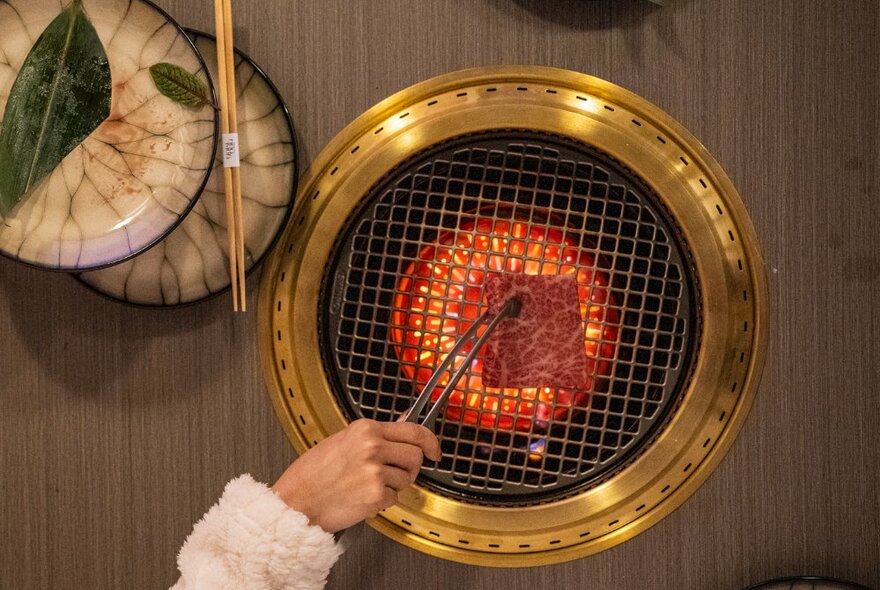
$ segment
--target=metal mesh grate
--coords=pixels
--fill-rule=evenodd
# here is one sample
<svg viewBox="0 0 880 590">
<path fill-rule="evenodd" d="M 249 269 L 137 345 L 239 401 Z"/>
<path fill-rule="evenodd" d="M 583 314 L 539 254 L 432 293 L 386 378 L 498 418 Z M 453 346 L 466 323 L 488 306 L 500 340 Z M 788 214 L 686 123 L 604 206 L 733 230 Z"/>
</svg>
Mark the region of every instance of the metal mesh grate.
<svg viewBox="0 0 880 590">
<path fill-rule="evenodd" d="M 479 361 L 472 366 L 433 428 L 440 435 L 444 458 L 423 468 L 419 482 L 458 499 L 494 504 L 522 504 L 552 499 L 600 481 L 622 466 L 650 441 L 674 405 L 690 371 L 699 331 L 698 307 L 685 244 L 658 200 L 637 177 L 601 152 L 571 139 L 528 131 L 498 131 L 460 137 L 416 155 L 393 171 L 365 196 L 340 237 L 323 282 L 320 339 L 323 357 L 336 397 L 349 418 L 368 417 L 388 421 L 407 408 L 444 352 L 483 310 L 482 280 L 487 271 L 577 274 L 585 334 L 585 349 L 593 379 L 588 391 L 548 389 L 492 390 L 481 386 Z"/>
</svg>

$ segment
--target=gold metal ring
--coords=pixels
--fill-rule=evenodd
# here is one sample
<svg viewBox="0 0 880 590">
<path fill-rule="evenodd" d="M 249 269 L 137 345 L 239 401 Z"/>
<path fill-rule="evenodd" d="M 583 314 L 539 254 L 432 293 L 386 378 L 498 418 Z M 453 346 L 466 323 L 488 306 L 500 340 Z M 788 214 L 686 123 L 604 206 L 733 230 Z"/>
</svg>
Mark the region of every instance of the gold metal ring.
<svg viewBox="0 0 880 590">
<path fill-rule="evenodd" d="M 755 233 L 735 187 L 703 146 L 677 122 L 651 103 L 609 82 L 574 72 L 542 67 L 490 67 L 451 73 L 410 87 L 377 104 L 344 129 L 318 156 L 301 186 L 297 208 L 263 275 L 259 308 L 260 351 L 269 392 L 282 425 L 299 453 L 347 425 L 323 369 L 318 340 L 319 291 L 325 266 L 346 219 L 371 187 L 412 154 L 462 134 L 509 128 L 534 130 L 571 137 L 604 151 L 633 171 L 658 195 L 689 245 L 702 303 L 702 338 L 690 383 L 664 428 L 627 467 L 597 486 L 558 501 L 513 508 L 468 504 L 415 485 L 401 494 L 399 503 L 369 521 L 375 529 L 406 545 L 435 556 L 471 564 L 512 567 L 544 565 L 582 557 L 626 541 L 672 512 L 705 480 L 726 453 L 745 420 L 755 394 L 764 360 L 767 324 L 766 279 Z"/>
</svg>

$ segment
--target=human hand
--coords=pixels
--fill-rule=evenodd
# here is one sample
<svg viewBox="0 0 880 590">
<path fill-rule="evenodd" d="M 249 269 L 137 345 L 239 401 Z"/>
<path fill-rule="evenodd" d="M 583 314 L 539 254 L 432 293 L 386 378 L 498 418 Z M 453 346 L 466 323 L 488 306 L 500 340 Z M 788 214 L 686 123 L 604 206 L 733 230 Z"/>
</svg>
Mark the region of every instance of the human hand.
<svg viewBox="0 0 880 590">
<path fill-rule="evenodd" d="M 438 438 L 425 427 L 405 422 L 379 422 L 361 418 L 347 427 L 324 440 L 293 462 L 272 487 L 273 491 L 292 508 L 305 515 L 311 524 L 319 526 L 329 533 L 334 533 L 372 516 L 396 503 L 399 492 L 408 487 L 418 475 L 424 457 L 437 461 L 441 456 Z"/>
</svg>

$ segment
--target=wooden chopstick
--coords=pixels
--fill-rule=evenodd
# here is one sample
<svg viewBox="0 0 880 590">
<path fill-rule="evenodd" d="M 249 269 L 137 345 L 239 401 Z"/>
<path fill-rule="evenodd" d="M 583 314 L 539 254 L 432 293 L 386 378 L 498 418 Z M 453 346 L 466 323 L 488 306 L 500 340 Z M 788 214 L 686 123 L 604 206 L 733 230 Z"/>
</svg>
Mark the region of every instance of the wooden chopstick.
<svg viewBox="0 0 880 590">
<path fill-rule="evenodd" d="M 224 29 L 226 60 L 229 113 L 229 133 L 238 134 L 237 111 L 237 96 L 235 70 L 234 41 L 232 18 L 231 0 L 223 0 L 225 23 Z M 241 188 L 240 167 L 236 166 L 232 170 L 235 225 L 237 248 L 238 284 L 241 289 L 239 299 L 241 312 L 247 311 L 246 294 L 244 236 L 243 216 L 241 194 Z"/>
<path fill-rule="evenodd" d="M 232 29 L 231 0 L 214 0 L 219 90 L 221 130 L 223 137 L 221 144 L 224 154 L 224 189 L 227 214 L 227 231 L 229 243 L 229 253 L 230 275 L 234 311 L 247 311 L 246 294 L 244 246 L 244 231 L 242 215 L 240 171 L 237 164 L 238 157 L 237 150 L 237 104 L 235 74 L 234 43 Z M 235 163 L 231 166 L 226 162 L 227 138 L 234 134 Z"/>
</svg>

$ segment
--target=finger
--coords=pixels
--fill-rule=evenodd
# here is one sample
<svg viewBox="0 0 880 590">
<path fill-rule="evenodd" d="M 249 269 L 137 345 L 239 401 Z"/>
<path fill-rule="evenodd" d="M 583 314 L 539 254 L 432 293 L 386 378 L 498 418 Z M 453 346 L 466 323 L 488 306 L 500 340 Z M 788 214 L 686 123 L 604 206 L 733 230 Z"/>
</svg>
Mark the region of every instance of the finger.
<svg viewBox="0 0 880 590">
<path fill-rule="evenodd" d="M 425 456 L 435 461 L 439 460 L 441 455 L 439 442 L 436 436 L 429 430 L 423 426 L 406 422 L 385 422 L 381 423 L 383 436 L 387 441 L 405 443 L 415 445 L 421 448 Z"/>
<path fill-rule="evenodd" d="M 381 476 L 385 485 L 396 492 L 400 492 L 409 487 L 413 480 L 409 472 L 400 468 L 386 465 L 382 469 Z"/>
<path fill-rule="evenodd" d="M 378 456 L 378 460 L 385 465 L 391 465 L 407 471 L 413 479 L 417 476 L 422 465 L 424 457 L 422 449 L 417 446 L 405 443 L 384 442 Z"/>
<path fill-rule="evenodd" d="M 397 503 L 398 495 L 398 491 L 386 486 L 379 503 L 375 507 L 377 513 L 390 507 Z"/>
</svg>

